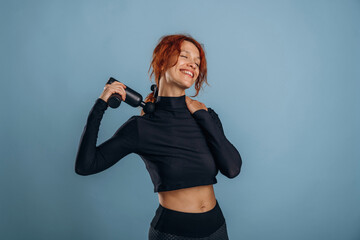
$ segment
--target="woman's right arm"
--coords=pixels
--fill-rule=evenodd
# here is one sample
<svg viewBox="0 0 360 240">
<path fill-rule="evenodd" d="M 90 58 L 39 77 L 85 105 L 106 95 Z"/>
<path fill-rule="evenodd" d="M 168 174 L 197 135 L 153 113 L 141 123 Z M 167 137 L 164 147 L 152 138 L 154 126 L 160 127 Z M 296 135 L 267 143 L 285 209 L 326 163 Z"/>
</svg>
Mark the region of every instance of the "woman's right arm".
<svg viewBox="0 0 360 240">
<path fill-rule="evenodd" d="M 105 87 L 104 93 L 97 99 L 88 116 L 87 121 L 82 134 L 79 145 L 75 163 L 75 172 L 80 175 L 88 175 L 100 172 L 112 166 L 122 158 L 132 152 L 137 152 L 138 146 L 138 133 L 137 120 L 136 116 L 133 116 L 126 121 L 115 133 L 112 137 L 98 146 L 96 146 L 100 124 L 106 109 L 108 108 L 107 99 L 113 92 L 117 92 L 123 96 L 123 100 L 125 99 L 124 92 L 120 88 L 113 85 Z"/>
</svg>

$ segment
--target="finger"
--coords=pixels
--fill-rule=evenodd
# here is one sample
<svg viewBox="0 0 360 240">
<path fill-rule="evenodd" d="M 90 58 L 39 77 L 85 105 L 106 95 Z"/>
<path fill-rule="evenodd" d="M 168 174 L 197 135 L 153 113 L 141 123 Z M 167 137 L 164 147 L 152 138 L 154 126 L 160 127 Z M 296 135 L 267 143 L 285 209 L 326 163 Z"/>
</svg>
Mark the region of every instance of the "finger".
<svg viewBox="0 0 360 240">
<path fill-rule="evenodd" d="M 125 90 L 121 87 L 115 87 L 117 88 L 113 88 L 113 93 L 117 93 L 121 95 L 123 101 L 124 99 L 125 101 L 126 95 L 126 94 Z"/>
<path fill-rule="evenodd" d="M 122 95 L 121 93 L 123 100 L 124 102 L 126 98 L 126 93 L 124 89 L 122 89 Z"/>
<path fill-rule="evenodd" d="M 116 82 L 117 85 L 120 85 L 124 88 L 126 88 L 126 85 L 120 82 Z"/>
<path fill-rule="evenodd" d="M 122 100 L 125 100 L 126 94 L 125 90 L 121 87 L 117 87 L 113 90 L 117 92 L 116 93 L 120 94 L 122 98 Z"/>
<path fill-rule="evenodd" d="M 114 86 L 108 87 L 114 91 L 125 91 L 123 87 L 121 86 L 123 85 L 117 85 L 119 86 Z"/>
</svg>

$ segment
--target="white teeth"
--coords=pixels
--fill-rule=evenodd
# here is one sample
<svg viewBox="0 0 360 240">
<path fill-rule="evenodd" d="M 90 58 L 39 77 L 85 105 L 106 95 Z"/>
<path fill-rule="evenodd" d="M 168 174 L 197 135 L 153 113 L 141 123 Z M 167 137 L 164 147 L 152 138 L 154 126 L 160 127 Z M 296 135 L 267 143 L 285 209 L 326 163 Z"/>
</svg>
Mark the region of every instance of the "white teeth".
<svg viewBox="0 0 360 240">
<path fill-rule="evenodd" d="M 193 73 L 191 73 L 191 72 L 186 70 L 182 70 L 183 72 L 191 76 L 192 77 L 193 77 Z"/>
</svg>

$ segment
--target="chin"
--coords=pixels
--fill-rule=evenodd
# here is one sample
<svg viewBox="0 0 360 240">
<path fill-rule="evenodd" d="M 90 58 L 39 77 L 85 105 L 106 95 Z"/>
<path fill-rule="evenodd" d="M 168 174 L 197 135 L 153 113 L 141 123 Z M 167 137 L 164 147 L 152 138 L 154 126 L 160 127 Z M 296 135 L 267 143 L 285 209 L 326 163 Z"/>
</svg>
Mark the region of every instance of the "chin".
<svg viewBox="0 0 360 240">
<path fill-rule="evenodd" d="M 187 80 L 189 81 L 185 81 L 184 84 L 186 86 L 189 88 L 195 83 L 195 80 Z"/>
<path fill-rule="evenodd" d="M 191 88 L 193 84 L 194 83 L 189 84 L 191 83 L 184 83 L 183 85 L 185 89 Z"/>
<path fill-rule="evenodd" d="M 192 82 L 186 81 L 178 81 L 176 85 L 181 88 L 186 89 L 190 88 L 193 84 Z"/>
</svg>

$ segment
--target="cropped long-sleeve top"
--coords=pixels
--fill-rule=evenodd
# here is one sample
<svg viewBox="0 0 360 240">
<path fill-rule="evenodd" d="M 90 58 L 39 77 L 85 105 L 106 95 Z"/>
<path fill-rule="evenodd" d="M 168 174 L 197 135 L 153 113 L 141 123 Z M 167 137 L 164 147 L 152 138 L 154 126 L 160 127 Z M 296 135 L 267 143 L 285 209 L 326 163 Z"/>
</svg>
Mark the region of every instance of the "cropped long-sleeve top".
<svg viewBox="0 0 360 240">
<path fill-rule="evenodd" d="M 193 114 L 188 110 L 185 99 L 185 95 L 173 97 L 157 96 L 155 103 L 155 111 L 141 116 L 135 115 L 129 118 L 109 139 L 97 146 L 97 141 L 100 123 L 108 104 L 100 98 L 97 99 L 88 116 L 80 141 L 75 164 L 75 173 L 82 175 L 88 175 L 100 172 L 110 167 L 130 153 L 134 153 L 140 156 L 144 162 L 154 186 L 154 192 L 166 191 L 217 183 L 216 175 L 219 171 L 228 178 L 234 178 L 240 173 L 242 158 L 237 150 L 226 137 L 220 120 L 217 114 L 212 108 L 208 107 L 208 111 L 204 109 L 197 110 Z"/>
</svg>

